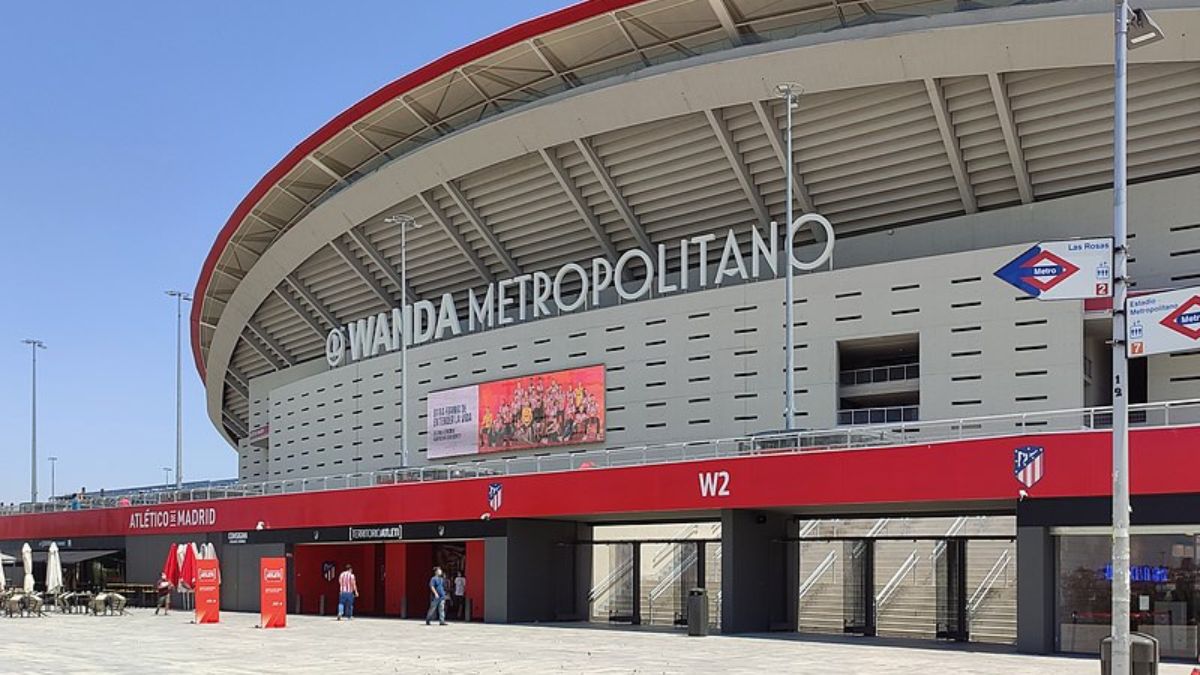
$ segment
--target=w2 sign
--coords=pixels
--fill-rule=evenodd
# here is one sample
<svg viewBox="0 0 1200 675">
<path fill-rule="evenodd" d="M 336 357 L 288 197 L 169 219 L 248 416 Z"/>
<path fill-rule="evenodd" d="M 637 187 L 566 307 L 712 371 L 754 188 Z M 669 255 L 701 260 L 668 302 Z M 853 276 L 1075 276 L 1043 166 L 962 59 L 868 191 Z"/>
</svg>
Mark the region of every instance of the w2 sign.
<svg viewBox="0 0 1200 675">
<path fill-rule="evenodd" d="M 702 472 L 698 473 L 700 491 L 701 497 L 726 497 L 730 496 L 729 488 L 730 484 L 730 475 L 728 471 L 717 471 L 715 472 Z"/>
</svg>

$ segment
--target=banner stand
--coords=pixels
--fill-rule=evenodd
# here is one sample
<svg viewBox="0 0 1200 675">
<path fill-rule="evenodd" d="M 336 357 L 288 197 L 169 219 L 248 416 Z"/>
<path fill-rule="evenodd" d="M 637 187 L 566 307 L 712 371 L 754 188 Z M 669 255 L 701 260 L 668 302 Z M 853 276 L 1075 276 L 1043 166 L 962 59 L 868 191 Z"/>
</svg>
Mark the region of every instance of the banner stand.
<svg viewBox="0 0 1200 675">
<path fill-rule="evenodd" d="M 260 619 L 259 628 L 286 628 L 286 558 L 280 557 L 260 558 Z"/>
<path fill-rule="evenodd" d="M 194 592 L 195 606 L 195 623 L 200 624 L 219 623 L 220 605 L 220 584 L 219 561 L 214 559 L 201 559 L 196 561 L 197 577 L 196 587 Z"/>
</svg>

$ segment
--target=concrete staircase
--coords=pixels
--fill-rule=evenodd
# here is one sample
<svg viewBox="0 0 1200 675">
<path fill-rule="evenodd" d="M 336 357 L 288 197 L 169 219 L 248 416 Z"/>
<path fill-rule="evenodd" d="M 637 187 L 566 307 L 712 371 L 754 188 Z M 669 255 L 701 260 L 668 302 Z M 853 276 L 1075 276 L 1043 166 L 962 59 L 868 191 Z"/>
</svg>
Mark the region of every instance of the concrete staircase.
<svg viewBox="0 0 1200 675">
<path fill-rule="evenodd" d="M 1016 644 L 1016 555 L 1015 541 L 995 541 L 973 541 L 968 544 L 967 563 L 967 585 L 969 597 L 977 594 L 976 605 L 969 618 L 970 641 L 1003 644 Z"/>
</svg>

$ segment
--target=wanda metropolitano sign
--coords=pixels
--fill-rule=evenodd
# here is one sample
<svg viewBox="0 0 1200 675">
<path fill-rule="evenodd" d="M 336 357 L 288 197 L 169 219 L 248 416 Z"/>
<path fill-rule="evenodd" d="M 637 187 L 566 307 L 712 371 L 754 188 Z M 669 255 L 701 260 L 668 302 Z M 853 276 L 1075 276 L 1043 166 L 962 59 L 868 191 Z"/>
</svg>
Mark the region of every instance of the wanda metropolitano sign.
<svg viewBox="0 0 1200 675">
<path fill-rule="evenodd" d="M 483 290 L 468 289 L 466 307 L 460 307 L 452 293 L 444 293 L 436 304 L 428 299 L 366 317 L 330 331 L 326 341 L 326 358 L 330 368 L 397 350 L 404 344 L 411 346 L 526 321 L 599 307 L 603 292 L 611 288 L 624 301 L 637 301 L 654 292 L 660 295 L 698 290 L 733 282 L 780 276 L 787 270 L 780 270 L 780 227 L 772 221 L 766 231 L 751 225 L 749 235 L 741 240 L 730 228 L 723 239 L 712 233 L 679 240 L 675 245 L 659 244 L 654 252 L 630 248 L 613 261 L 605 257 L 594 257 L 588 264 L 566 263 L 553 273 L 537 271 L 489 283 Z M 822 216 L 809 213 L 794 220 L 785 237 L 790 241 L 798 230 L 809 225 L 818 227 L 826 233 L 818 255 L 810 261 L 799 260 L 792 249 L 785 257 L 793 270 L 812 271 L 825 263 L 833 253 L 834 233 L 830 222 Z M 681 272 L 673 282 L 667 274 L 668 261 L 677 261 Z M 634 281 L 626 272 L 639 266 L 646 274 Z M 719 248 L 722 253 L 716 266 L 710 264 L 710 254 Z M 692 270 L 698 271 L 695 288 L 690 288 Z"/>
</svg>

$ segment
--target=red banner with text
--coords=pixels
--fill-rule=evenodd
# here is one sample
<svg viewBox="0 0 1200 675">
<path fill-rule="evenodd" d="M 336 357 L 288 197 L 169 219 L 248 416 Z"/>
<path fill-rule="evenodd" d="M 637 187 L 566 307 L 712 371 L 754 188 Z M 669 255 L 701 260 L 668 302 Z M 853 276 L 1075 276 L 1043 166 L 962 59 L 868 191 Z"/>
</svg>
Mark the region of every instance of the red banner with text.
<svg viewBox="0 0 1200 675">
<path fill-rule="evenodd" d="M 286 559 L 282 557 L 260 558 L 260 628 L 282 628 L 286 626 Z"/>
<path fill-rule="evenodd" d="M 202 559 L 196 561 L 197 579 L 195 590 L 195 623 L 200 624 L 219 623 L 220 595 L 220 582 L 219 561 L 214 559 Z"/>
</svg>

